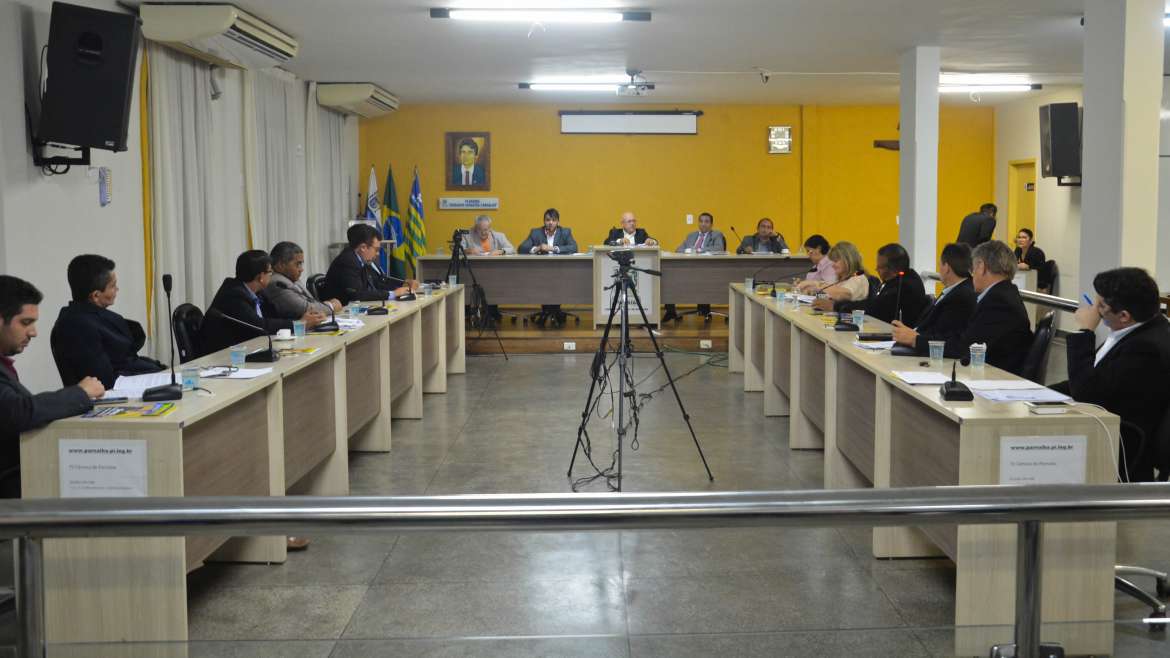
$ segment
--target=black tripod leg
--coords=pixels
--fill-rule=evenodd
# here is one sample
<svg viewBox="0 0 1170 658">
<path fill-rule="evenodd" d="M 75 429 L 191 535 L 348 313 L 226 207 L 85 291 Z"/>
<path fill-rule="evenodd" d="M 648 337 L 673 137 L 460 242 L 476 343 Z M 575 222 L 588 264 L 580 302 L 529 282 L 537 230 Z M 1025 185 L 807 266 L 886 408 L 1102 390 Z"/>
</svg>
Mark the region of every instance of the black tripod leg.
<svg viewBox="0 0 1170 658">
<path fill-rule="evenodd" d="M 577 455 L 584 446 L 582 437 L 585 433 L 592 405 L 593 396 L 599 381 L 604 365 L 607 341 L 611 330 L 617 307 L 619 295 L 615 295 L 609 313 L 607 322 L 591 367 L 591 383 L 584 409 L 567 475 L 571 477 Z"/>
<path fill-rule="evenodd" d="M 630 288 L 644 323 L 643 325 L 646 330 L 654 348 L 655 353 L 668 380 L 669 384 L 708 476 L 709 481 L 714 481 L 713 476 L 689 417 L 665 360 L 664 355 L 655 336 L 635 287 L 631 286 Z"/>
</svg>

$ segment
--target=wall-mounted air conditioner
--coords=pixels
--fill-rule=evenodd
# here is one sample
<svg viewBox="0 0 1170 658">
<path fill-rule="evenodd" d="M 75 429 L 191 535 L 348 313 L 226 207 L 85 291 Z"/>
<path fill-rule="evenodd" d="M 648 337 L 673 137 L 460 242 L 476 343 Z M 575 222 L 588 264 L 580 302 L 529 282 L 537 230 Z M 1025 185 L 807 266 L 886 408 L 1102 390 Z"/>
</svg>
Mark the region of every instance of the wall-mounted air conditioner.
<svg viewBox="0 0 1170 658">
<path fill-rule="evenodd" d="M 400 105 L 398 99 L 388 91 L 372 83 L 319 83 L 317 87 L 317 101 L 321 106 L 366 118 L 375 118 L 396 111 Z"/>
<path fill-rule="evenodd" d="M 143 34 L 146 38 L 169 46 L 220 66 L 244 69 L 262 69 L 284 64 L 296 56 L 299 46 L 294 38 L 270 24 L 231 5 L 168 5 L 144 4 L 139 7 Z"/>
</svg>

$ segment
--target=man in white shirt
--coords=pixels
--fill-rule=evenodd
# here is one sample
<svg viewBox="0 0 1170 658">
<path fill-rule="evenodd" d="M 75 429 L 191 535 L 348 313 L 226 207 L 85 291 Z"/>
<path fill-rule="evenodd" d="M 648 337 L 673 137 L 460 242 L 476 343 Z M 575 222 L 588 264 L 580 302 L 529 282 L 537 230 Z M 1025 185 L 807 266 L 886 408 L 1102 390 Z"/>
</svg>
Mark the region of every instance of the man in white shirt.
<svg viewBox="0 0 1170 658">
<path fill-rule="evenodd" d="M 655 246 L 659 243 L 643 229 L 637 227 L 637 220 L 633 211 L 625 211 L 620 218 L 621 228 L 611 229 L 604 244 L 614 246 Z"/>
</svg>

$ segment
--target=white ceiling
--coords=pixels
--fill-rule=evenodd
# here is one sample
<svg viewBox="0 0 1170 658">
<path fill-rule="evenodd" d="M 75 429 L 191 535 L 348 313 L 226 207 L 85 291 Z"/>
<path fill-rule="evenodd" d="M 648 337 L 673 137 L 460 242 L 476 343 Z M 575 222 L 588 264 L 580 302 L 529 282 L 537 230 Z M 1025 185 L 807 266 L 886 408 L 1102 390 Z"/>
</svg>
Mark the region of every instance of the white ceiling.
<svg viewBox="0 0 1170 658">
<path fill-rule="evenodd" d="M 1083 0 L 646 0 L 531 1 L 533 6 L 603 6 L 652 11 L 652 22 L 588 26 L 488 24 L 429 18 L 429 8 L 502 4 L 498 1 L 352 0 L 233 0 L 237 5 L 264 18 L 298 38 L 302 51 L 287 68 L 305 79 L 321 81 L 373 81 L 389 89 L 405 103 L 446 102 L 623 102 L 848 103 L 897 102 L 898 54 L 915 45 L 940 45 L 944 71 L 1028 73 L 1047 85 L 1080 83 Z M 646 70 L 645 77 L 659 86 L 652 96 L 642 99 L 619 99 L 603 94 L 543 93 L 519 90 L 516 84 L 539 76 L 621 72 L 628 67 Z M 757 67 L 777 72 L 765 86 L 755 71 Z M 992 103 L 1006 96 L 986 94 L 982 102 Z M 778 72 L 837 74 L 833 75 L 786 75 Z M 964 95 L 951 102 L 971 102 Z"/>
</svg>

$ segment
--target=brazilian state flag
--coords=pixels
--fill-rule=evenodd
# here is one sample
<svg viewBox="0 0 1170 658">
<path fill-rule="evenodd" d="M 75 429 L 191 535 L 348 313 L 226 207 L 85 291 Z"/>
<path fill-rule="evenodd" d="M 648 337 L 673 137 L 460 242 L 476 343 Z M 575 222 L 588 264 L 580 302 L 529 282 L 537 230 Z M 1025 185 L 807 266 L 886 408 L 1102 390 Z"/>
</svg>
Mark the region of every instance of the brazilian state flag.
<svg viewBox="0 0 1170 658">
<path fill-rule="evenodd" d="M 399 211 L 399 206 L 391 168 L 388 164 L 387 178 L 384 191 L 383 210 L 382 214 L 383 218 L 382 231 L 384 240 L 393 240 L 396 245 L 384 270 L 393 277 L 406 279 L 406 252 L 407 248 Z"/>
</svg>

